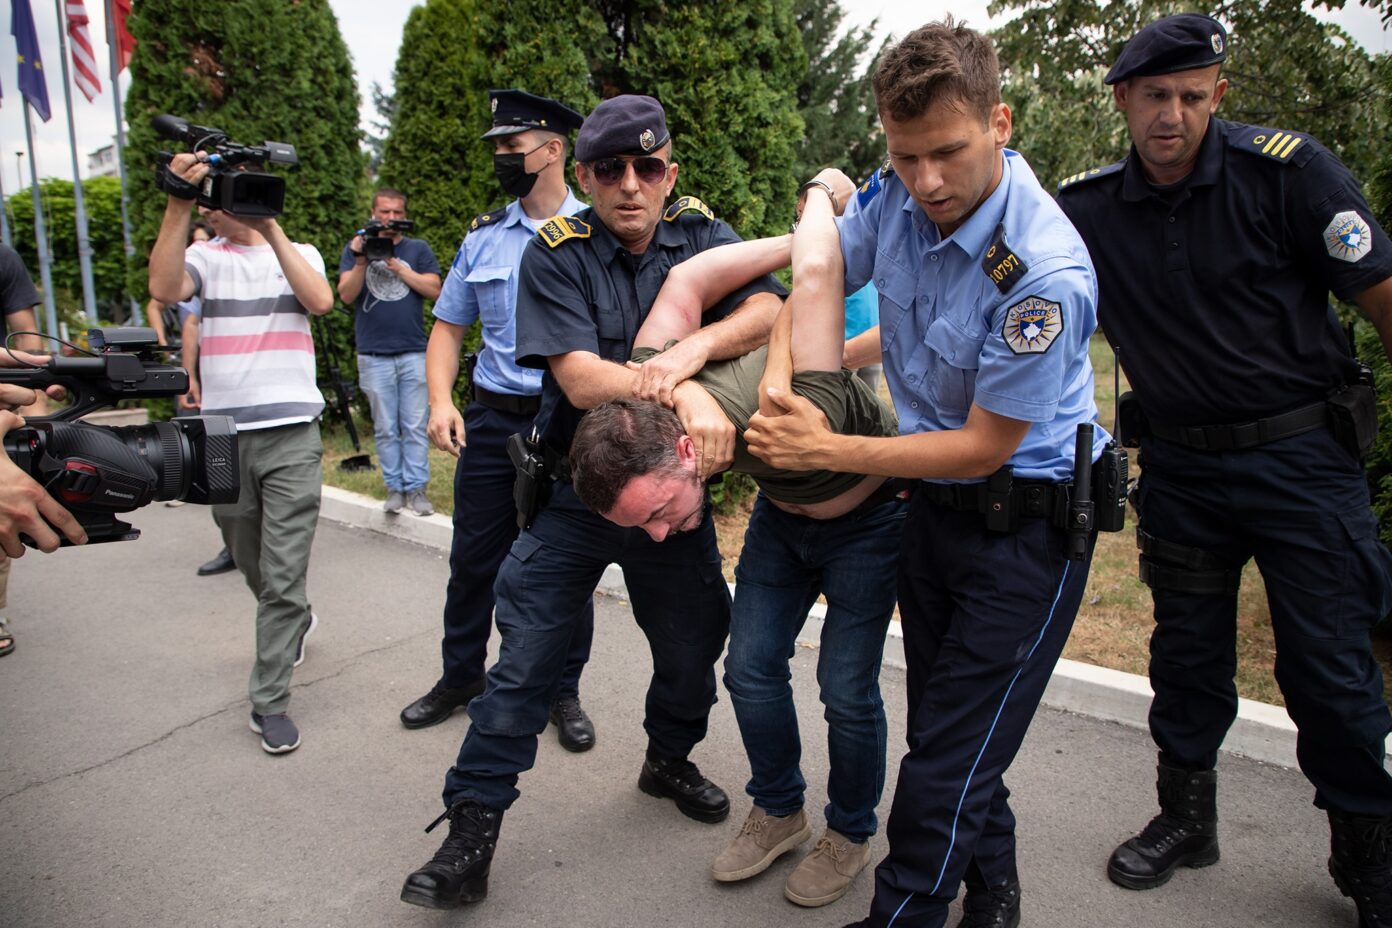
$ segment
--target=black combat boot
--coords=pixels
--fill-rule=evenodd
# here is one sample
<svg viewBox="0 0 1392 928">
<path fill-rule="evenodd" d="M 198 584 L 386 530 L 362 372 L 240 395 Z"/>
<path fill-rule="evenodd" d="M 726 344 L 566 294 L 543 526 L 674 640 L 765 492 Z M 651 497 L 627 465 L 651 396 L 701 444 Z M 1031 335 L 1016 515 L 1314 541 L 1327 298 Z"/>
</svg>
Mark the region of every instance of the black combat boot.
<svg viewBox="0 0 1392 928">
<path fill-rule="evenodd" d="M 1157 793 L 1161 811 L 1141 833 L 1120 845 L 1111 856 L 1107 869 L 1108 876 L 1116 885 L 1135 890 L 1151 889 L 1166 884 L 1178 867 L 1202 868 L 1218 862 L 1216 791 L 1216 770 L 1191 772 L 1168 766 L 1161 762 L 1158 766 Z"/>
<path fill-rule="evenodd" d="M 1330 810 L 1331 854 L 1328 865 L 1335 882 L 1344 895 L 1352 898 L 1357 908 L 1359 928 L 1389 928 L 1392 924 L 1392 854 L 1388 846 L 1392 841 L 1392 818 L 1357 816 Z"/>
<path fill-rule="evenodd" d="M 450 819 L 449 834 L 430 862 L 407 877 L 400 896 L 403 902 L 438 909 L 453 909 L 464 903 L 482 901 L 487 893 L 487 881 L 503 814 L 502 810 L 485 806 L 472 800 L 464 800 L 457 803 L 425 830 L 430 831 L 446 817 Z"/>
<path fill-rule="evenodd" d="M 992 887 L 967 885 L 963 905 L 963 916 L 955 928 L 1019 928 L 1021 917 L 1021 895 L 1019 881 L 1013 881 Z"/>
</svg>

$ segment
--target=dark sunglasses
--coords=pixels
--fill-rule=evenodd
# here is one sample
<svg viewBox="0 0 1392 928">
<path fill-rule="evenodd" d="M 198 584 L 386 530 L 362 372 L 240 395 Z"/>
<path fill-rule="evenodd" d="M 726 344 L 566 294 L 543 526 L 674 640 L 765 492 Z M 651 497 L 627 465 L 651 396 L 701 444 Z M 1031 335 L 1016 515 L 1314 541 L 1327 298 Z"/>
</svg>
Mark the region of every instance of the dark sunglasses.
<svg viewBox="0 0 1392 928">
<path fill-rule="evenodd" d="M 619 157 L 602 158 L 589 163 L 589 169 L 598 183 L 605 186 L 613 186 L 621 182 L 630 163 L 638 179 L 642 182 L 650 185 L 658 183 L 665 178 L 669 164 L 658 157 L 644 156 L 629 160 Z"/>
</svg>

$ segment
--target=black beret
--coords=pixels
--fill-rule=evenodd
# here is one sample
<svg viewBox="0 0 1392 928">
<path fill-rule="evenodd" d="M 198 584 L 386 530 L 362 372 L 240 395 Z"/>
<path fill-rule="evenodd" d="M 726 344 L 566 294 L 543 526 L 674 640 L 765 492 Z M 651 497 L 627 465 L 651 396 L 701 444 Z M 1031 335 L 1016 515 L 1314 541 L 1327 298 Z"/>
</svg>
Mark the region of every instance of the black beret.
<svg viewBox="0 0 1392 928">
<path fill-rule="evenodd" d="M 1207 67 L 1226 60 L 1227 36 L 1224 27 L 1216 20 L 1202 14 L 1184 13 L 1163 18 L 1145 26 L 1126 45 L 1105 78 L 1106 85 L 1115 84 L 1131 77 L 1160 75 Z"/>
<path fill-rule="evenodd" d="M 518 133 L 532 129 L 543 129 L 566 136 L 582 124 L 584 116 L 557 101 L 514 89 L 489 90 L 490 106 L 492 113 L 492 128 L 483 134 L 484 139 Z"/>
<path fill-rule="evenodd" d="M 577 161 L 586 162 L 621 154 L 646 154 L 655 150 L 670 140 L 662 106 L 655 98 L 641 95 L 621 95 L 606 100 L 599 104 L 585 120 L 576 139 L 575 156 Z"/>
</svg>

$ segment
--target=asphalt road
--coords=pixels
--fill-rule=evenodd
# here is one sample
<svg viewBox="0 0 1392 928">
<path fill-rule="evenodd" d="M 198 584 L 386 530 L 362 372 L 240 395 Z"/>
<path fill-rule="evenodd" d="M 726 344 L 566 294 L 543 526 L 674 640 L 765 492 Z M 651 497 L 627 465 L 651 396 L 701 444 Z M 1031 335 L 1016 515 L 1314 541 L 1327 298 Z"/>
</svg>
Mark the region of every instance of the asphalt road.
<svg viewBox="0 0 1392 928">
<path fill-rule="evenodd" d="M 13 566 L 8 612 L 18 636 L 18 650 L 0 660 L 0 875 L 0 926 L 594 926 L 840 926 L 866 913 L 872 882 L 867 872 L 843 901 L 821 910 L 803 910 L 782 899 L 782 882 L 797 860 L 792 854 L 746 884 L 716 885 L 708 864 L 733 835 L 748 806 L 741 787 L 749 772 L 724 694 L 694 760 L 736 800 L 730 823 L 699 825 L 635 788 L 643 747 L 640 706 L 650 668 L 644 643 L 622 598 L 598 597 L 595 654 L 582 682 L 582 697 L 598 728 L 598 746 L 586 755 L 568 755 L 545 733 L 536 768 L 522 778 L 523 798 L 506 814 L 487 901 L 449 914 L 411 907 L 396 898 L 404 875 L 431 857 L 441 834 L 420 831 L 440 811 L 440 783 L 468 723 L 462 712 L 443 725 L 413 733 L 400 727 L 396 713 L 431 685 L 439 668 L 438 627 L 447 567 L 442 553 L 362 530 L 322 522 L 314 549 L 309 592 L 322 622 L 295 677 L 291 712 L 303 734 L 303 747 L 288 756 L 266 756 L 247 724 L 246 680 L 253 643 L 253 599 L 237 573 L 198 579 L 193 570 L 220 546 L 206 509 L 151 507 L 134 515 L 142 540 L 24 557 Z M 1018 817 L 1025 927 L 1355 926 L 1354 911 L 1326 874 L 1327 828 L 1299 772 L 1232 757 L 1221 760 L 1222 863 L 1202 871 L 1184 871 L 1162 890 L 1134 894 L 1111 886 L 1102 869 L 1110 849 L 1153 814 L 1154 753 L 1145 732 L 1051 710 L 1041 711 L 1009 778 Z M 815 650 L 804 648 L 795 660 L 811 811 L 818 829 L 827 755 L 814 681 Z M 902 747 L 903 676 L 888 668 L 882 677 L 890 721 L 890 786 Z"/>
</svg>

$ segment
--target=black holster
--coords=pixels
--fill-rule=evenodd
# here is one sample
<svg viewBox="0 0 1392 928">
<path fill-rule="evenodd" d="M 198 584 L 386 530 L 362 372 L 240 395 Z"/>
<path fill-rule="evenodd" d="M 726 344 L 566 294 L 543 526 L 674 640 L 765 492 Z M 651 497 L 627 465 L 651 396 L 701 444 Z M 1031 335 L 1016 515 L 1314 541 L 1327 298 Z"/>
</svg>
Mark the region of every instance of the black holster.
<svg viewBox="0 0 1392 928">
<path fill-rule="evenodd" d="M 1142 438 L 1149 434 L 1148 424 L 1139 400 L 1131 390 L 1119 396 L 1116 401 L 1117 407 L 1116 413 L 1118 435 L 1114 436 L 1123 447 L 1139 449 Z"/>
<path fill-rule="evenodd" d="M 535 432 L 531 437 L 516 433 L 508 437 L 506 445 L 509 457 L 515 468 L 513 494 L 519 528 L 524 530 L 530 527 L 536 516 L 545 505 L 549 498 L 551 479 L 546 463 L 546 457 Z"/>
<path fill-rule="evenodd" d="M 1360 382 L 1343 388 L 1329 397 L 1327 409 L 1330 429 L 1340 445 L 1358 460 L 1362 460 L 1373 446 L 1378 432 L 1377 402 L 1375 389 L 1372 385 Z"/>
</svg>

